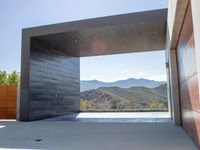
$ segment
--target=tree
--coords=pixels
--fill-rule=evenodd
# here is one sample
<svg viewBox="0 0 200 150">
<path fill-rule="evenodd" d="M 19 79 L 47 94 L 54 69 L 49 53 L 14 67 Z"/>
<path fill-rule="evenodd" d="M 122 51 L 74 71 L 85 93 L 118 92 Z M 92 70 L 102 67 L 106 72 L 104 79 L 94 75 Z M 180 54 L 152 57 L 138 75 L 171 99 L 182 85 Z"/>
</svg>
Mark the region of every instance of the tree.
<svg viewBox="0 0 200 150">
<path fill-rule="evenodd" d="M 97 109 L 97 105 L 95 101 L 91 101 L 90 99 L 90 101 L 81 99 L 80 102 L 80 110 L 89 110 L 93 109 L 91 110 Z"/>
<path fill-rule="evenodd" d="M 7 74 L 6 71 L 0 71 L 0 85 L 15 85 L 19 84 L 20 78 L 19 74 L 15 71 L 14 70 L 11 74 Z"/>
<path fill-rule="evenodd" d="M 133 101 L 129 101 L 128 104 L 129 105 L 124 108 L 132 109 L 136 109 L 136 103 Z"/>
<path fill-rule="evenodd" d="M 113 97 L 110 102 L 110 108 L 113 109 L 117 109 L 117 102 Z"/>
<path fill-rule="evenodd" d="M 0 85 L 7 85 L 8 83 L 8 76 L 6 72 L 7 71 L 0 71 Z"/>
<path fill-rule="evenodd" d="M 20 80 L 20 76 L 19 75 L 16 71 L 13 71 L 12 73 L 8 75 L 8 84 L 11 85 L 17 85 L 18 84 Z"/>
<path fill-rule="evenodd" d="M 85 100 L 81 99 L 80 102 L 80 110 L 86 110 L 86 105 L 87 105 Z"/>
</svg>

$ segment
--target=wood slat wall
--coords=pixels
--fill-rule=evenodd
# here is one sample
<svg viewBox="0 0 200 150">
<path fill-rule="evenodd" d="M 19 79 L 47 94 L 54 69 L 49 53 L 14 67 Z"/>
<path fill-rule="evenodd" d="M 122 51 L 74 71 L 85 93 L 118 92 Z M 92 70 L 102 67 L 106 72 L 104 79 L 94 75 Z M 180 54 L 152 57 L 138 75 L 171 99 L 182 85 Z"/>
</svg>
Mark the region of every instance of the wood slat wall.
<svg viewBox="0 0 200 150">
<path fill-rule="evenodd" d="M 185 130 L 189 135 L 197 146 L 200 148 L 200 106 L 199 93 L 198 80 L 196 64 L 195 47 L 194 37 L 193 30 L 193 24 L 192 17 L 191 4 L 189 4 L 185 17 L 177 48 L 177 55 L 178 61 L 179 75 L 180 91 L 181 109 L 182 125 Z"/>
<path fill-rule="evenodd" d="M 17 86 L 12 86 L 8 85 L 10 86 L 0 86 L 0 119 L 16 119 L 16 107 L 17 91 Z"/>
</svg>

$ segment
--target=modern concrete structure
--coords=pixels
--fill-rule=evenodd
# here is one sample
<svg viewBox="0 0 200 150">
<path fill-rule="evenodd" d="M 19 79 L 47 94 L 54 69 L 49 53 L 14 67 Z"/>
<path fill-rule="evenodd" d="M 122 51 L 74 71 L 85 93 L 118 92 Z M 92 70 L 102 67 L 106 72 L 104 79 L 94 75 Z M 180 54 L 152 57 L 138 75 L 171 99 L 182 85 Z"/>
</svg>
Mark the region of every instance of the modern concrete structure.
<svg viewBox="0 0 200 150">
<path fill-rule="evenodd" d="M 172 119 L 175 125 L 181 125 L 185 130 L 197 146 L 200 148 L 200 104 L 199 95 L 200 91 L 199 87 L 200 81 L 200 0 L 169 0 L 169 9 L 156 10 L 99 18 L 70 22 L 33 28 L 23 29 L 22 42 L 21 91 L 19 120 L 24 121 L 35 120 L 52 116 L 58 116 L 63 114 L 67 114 L 79 111 L 79 96 L 80 92 L 79 71 L 79 57 L 137 52 L 161 50 L 166 50 L 166 60 L 168 75 L 169 100 L 171 105 Z"/>
<path fill-rule="evenodd" d="M 22 58 L 21 75 L 22 79 L 21 84 L 21 88 L 20 111 L 19 120 L 24 121 L 34 120 L 71 113 L 79 111 L 80 91 L 80 77 L 79 57 L 90 56 L 114 54 L 145 51 L 160 50 L 165 49 L 165 33 L 167 17 L 167 9 L 163 9 L 122 15 L 85 20 L 45 26 L 26 29 L 23 30 L 22 45 Z"/>
</svg>

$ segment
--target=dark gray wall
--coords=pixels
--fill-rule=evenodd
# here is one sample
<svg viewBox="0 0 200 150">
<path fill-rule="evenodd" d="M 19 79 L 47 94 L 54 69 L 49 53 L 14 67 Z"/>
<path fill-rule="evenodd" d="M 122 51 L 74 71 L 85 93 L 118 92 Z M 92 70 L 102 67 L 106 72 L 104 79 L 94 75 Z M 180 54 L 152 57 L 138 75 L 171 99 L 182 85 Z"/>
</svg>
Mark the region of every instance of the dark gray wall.
<svg viewBox="0 0 200 150">
<path fill-rule="evenodd" d="M 29 120 L 34 120 L 71 113 L 76 112 L 80 110 L 80 61 L 79 57 L 67 56 L 61 51 L 52 49 L 48 47 L 48 43 L 44 43 L 41 39 L 40 41 L 32 39 L 31 41 L 30 62 L 29 90 Z"/>
</svg>

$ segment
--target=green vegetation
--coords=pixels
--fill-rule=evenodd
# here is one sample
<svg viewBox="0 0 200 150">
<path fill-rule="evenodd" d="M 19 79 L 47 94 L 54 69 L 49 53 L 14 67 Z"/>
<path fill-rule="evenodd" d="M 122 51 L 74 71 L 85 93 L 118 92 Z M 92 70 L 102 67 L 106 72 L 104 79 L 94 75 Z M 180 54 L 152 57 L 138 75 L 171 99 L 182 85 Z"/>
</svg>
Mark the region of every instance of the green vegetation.
<svg viewBox="0 0 200 150">
<path fill-rule="evenodd" d="M 93 101 L 89 101 L 81 99 L 80 102 L 80 109 L 83 110 L 93 109 L 97 109 L 97 106 L 95 102 Z"/>
<path fill-rule="evenodd" d="M 6 71 L 0 71 L 0 85 L 15 85 L 19 84 L 20 80 L 20 78 L 19 73 L 18 73 L 15 71 L 14 70 L 11 74 L 7 74 Z"/>
<path fill-rule="evenodd" d="M 5 71 L 0 71 L 0 85 L 6 85 L 8 83 L 8 79 L 7 74 Z"/>
<path fill-rule="evenodd" d="M 114 98 L 113 97 L 110 101 L 110 109 L 118 109 L 118 103 L 116 99 Z"/>
<path fill-rule="evenodd" d="M 96 89 L 91 90 L 82 92 L 81 95 L 80 109 L 83 110 L 103 110 L 101 111 L 110 110 L 129 110 L 134 109 L 157 110 L 167 110 L 168 106 L 167 97 L 167 84 L 163 84 L 158 87 L 154 88 L 138 87 L 125 88 L 113 87 L 103 87 Z"/>
<path fill-rule="evenodd" d="M 161 109 L 166 108 L 166 106 L 164 102 L 156 100 L 154 100 L 150 101 L 147 105 L 147 109 L 150 109 L 148 108 L 153 109 Z"/>
</svg>

